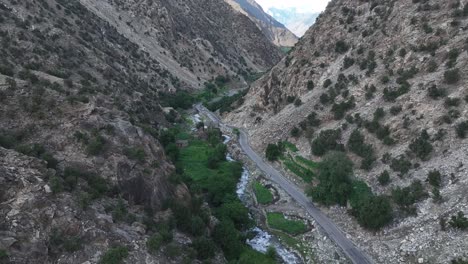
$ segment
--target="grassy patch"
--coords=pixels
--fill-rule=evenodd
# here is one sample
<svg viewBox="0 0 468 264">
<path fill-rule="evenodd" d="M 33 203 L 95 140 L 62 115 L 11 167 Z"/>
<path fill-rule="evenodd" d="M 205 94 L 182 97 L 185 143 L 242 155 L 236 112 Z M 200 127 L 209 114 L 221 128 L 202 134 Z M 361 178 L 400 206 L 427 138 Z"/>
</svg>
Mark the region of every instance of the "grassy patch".
<svg viewBox="0 0 468 264">
<path fill-rule="evenodd" d="M 290 220 L 286 219 L 282 213 L 267 213 L 267 220 L 270 227 L 287 233 L 293 235 L 298 235 L 303 233 L 307 231 L 307 227 L 304 223 L 304 222 L 296 220 Z"/>
<path fill-rule="evenodd" d="M 297 146 L 292 143 L 288 142 L 289 141 L 284 141 L 283 144 L 286 148 L 293 152 L 297 152 L 298 150 Z"/>
<path fill-rule="evenodd" d="M 254 190 L 257 200 L 260 204 L 268 204 L 272 202 L 273 200 L 273 196 L 270 191 L 270 190 L 265 187 L 259 183 L 255 181 L 254 186 Z"/>
<path fill-rule="evenodd" d="M 317 168 L 317 163 L 316 163 L 313 161 L 307 159 L 301 156 L 297 156 L 296 155 L 295 160 L 311 169 L 313 169 Z"/>
<path fill-rule="evenodd" d="M 181 149 L 180 155 L 180 159 L 184 165 L 184 169 L 186 174 L 190 176 L 194 180 L 199 180 L 203 179 L 207 175 L 212 174 L 212 170 L 209 169 L 206 165 L 209 156 L 210 150 L 210 146 L 205 142 L 197 140 L 193 140 L 195 141 L 191 141 L 189 147 L 185 148 L 186 149 Z"/>
<path fill-rule="evenodd" d="M 285 159 L 283 164 L 288 170 L 292 172 L 296 175 L 298 176 L 306 182 L 311 182 L 313 178 L 314 175 L 312 171 L 312 167 L 304 164 L 302 164 L 296 161 L 298 157 L 294 158 L 290 156 L 288 157 L 290 158 Z"/>
</svg>

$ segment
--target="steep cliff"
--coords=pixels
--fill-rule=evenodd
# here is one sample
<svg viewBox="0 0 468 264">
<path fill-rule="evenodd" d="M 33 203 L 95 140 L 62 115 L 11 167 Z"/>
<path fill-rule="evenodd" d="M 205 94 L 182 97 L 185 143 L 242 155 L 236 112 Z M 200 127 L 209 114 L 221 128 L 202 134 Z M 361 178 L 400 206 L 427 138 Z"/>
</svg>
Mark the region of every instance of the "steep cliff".
<svg viewBox="0 0 468 264">
<path fill-rule="evenodd" d="M 378 233 L 368 232 L 343 215 L 345 210 L 336 206 L 327 212 L 380 263 L 409 262 L 425 262 L 443 263 L 467 253 L 466 232 L 443 223 L 461 210 L 466 214 L 467 202 L 465 194 L 468 189 L 467 151 L 468 143 L 466 139 L 468 114 L 467 109 L 468 94 L 466 90 L 468 62 L 468 5 L 459 1 L 362 1 L 334 0 L 286 58 L 253 85 L 242 106 L 225 118 L 229 123 L 248 128 L 253 145 L 262 152 L 268 144 L 287 139 L 296 144 L 302 154 L 316 161 L 329 149 L 345 149 L 355 165 L 356 178 L 365 181 L 375 193 L 391 196 L 394 204 L 394 221 Z M 422 186 L 420 198 L 410 201 L 398 200 L 401 188 L 412 184 Z M 412 207 L 410 217 L 404 211 Z M 389 177 L 381 176 L 385 171 L 389 172 Z M 409 187 L 402 192 L 414 190 Z"/>
<path fill-rule="evenodd" d="M 283 47 L 291 47 L 295 45 L 299 38 L 282 24 L 277 21 L 263 10 L 261 6 L 253 0 L 226 0 L 226 2 L 233 6 L 235 9 L 249 17 L 259 28 L 271 42 L 278 46 Z"/>
</svg>

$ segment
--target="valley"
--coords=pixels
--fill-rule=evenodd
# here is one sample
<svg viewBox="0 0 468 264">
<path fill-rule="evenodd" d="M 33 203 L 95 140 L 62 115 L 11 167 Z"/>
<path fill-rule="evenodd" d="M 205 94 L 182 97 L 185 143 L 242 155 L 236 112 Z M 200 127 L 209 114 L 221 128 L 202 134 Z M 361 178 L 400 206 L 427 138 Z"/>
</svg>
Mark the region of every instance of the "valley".
<svg viewBox="0 0 468 264">
<path fill-rule="evenodd" d="M 332 0 L 310 28 L 302 26 L 300 39 L 253 0 L 25 0 L 0 0 L 0 264 L 114 264 L 137 263 L 228 264 L 391 263 L 468 263 L 468 140 L 468 5 L 467 1 L 405 0 Z M 316 18 L 305 14 L 304 21 Z M 277 13 L 276 17 L 292 15 Z"/>
</svg>

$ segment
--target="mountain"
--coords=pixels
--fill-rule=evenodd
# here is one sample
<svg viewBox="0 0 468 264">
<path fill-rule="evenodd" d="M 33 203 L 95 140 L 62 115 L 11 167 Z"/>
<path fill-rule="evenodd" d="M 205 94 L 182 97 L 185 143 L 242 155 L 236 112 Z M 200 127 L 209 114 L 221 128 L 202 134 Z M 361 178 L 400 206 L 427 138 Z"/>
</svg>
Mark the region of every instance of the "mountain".
<svg viewBox="0 0 468 264">
<path fill-rule="evenodd" d="M 197 230 L 205 232 L 212 215 L 189 190 L 189 186 L 177 178 L 176 159 L 179 153 L 173 132 L 185 119 L 175 110 L 191 107 L 192 99 L 186 91 L 198 91 L 204 83 L 211 80 L 242 79 L 272 67 L 283 55 L 263 34 L 251 20 L 235 11 L 223 1 L 205 0 L 174 1 L 158 0 L 139 1 L 101 0 L 96 1 L 58 0 L 24 1 L 0 0 L 0 146 L 0 263 L 114 263 L 125 257 L 130 263 L 159 263 L 182 262 L 185 257 L 195 258 L 193 251 L 183 251 L 191 235 L 177 228 L 169 206 L 180 208 L 186 214 L 188 207 L 203 211 L 203 220 L 197 215 Z M 167 245 L 173 254 L 164 254 L 159 251 L 163 239 Z M 191 222 L 193 214 L 184 219 Z M 224 260 L 223 253 L 215 254 Z"/>
<path fill-rule="evenodd" d="M 241 106 L 224 117 L 226 123 L 245 128 L 250 134 L 250 141 L 261 152 L 280 141 L 288 141 L 297 146 L 299 155 L 317 161 L 332 150 L 344 151 L 354 164 L 354 184 L 360 185 L 357 195 L 372 194 L 368 201 L 379 201 L 392 210 L 391 214 L 381 218 L 379 228 L 370 228 L 365 218 L 373 215 L 374 207 L 356 209 L 356 197 L 346 200 L 347 184 L 335 188 L 343 190 L 342 206 L 322 207 L 358 246 L 370 254 L 377 263 L 447 263 L 468 253 L 466 229 L 460 222 L 466 222 L 467 208 L 466 192 L 468 184 L 467 136 L 468 128 L 467 95 L 468 45 L 468 5 L 455 1 L 367 1 L 333 0 L 286 58 L 251 87 Z M 315 179 L 311 184 L 311 196 L 319 201 L 329 196 L 329 192 L 323 191 L 325 178 Z M 288 167 L 280 161 L 274 165 Z"/>
<path fill-rule="evenodd" d="M 279 51 L 264 38 L 260 31 L 249 19 L 235 11 L 228 5 L 223 2 L 211 0 L 195 1 L 134 1 L 104 0 L 98 1 L 82 0 L 82 4 L 116 29 L 121 34 L 145 51 L 188 87 L 199 88 L 207 80 L 220 75 L 247 76 L 255 72 L 263 71 L 269 68 L 279 60 L 281 55 Z"/>
<path fill-rule="evenodd" d="M 294 46 L 297 42 L 298 38 L 288 29 L 282 24 L 277 21 L 263 10 L 261 6 L 253 0 L 225 0 L 230 4 L 237 10 L 241 12 L 247 16 L 252 20 L 267 37 L 271 42 L 278 46 L 283 47 L 290 47 Z"/>
<path fill-rule="evenodd" d="M 320 13 L 300 12 L 295 8 L 276 8 L 272 7 L 268 9 L 267 13 L 282 23 L 297 36 L 302 37 L 312 24 L 313 25 L 319 14 Z"/>
</svg>

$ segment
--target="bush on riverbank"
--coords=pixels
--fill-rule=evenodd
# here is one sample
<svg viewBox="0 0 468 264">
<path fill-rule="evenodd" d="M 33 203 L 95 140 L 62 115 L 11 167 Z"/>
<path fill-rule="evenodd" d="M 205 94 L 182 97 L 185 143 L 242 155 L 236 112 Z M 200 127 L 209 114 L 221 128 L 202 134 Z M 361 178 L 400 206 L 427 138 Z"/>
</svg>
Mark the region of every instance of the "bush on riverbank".
<svg viewBox="0 0 468 264">
<path fill-rule="evenodd" d="M 273 196 L 268 188 L 267 188 L 258 182 L 255 182 L 254 185 L 254 190 L 257 201 L 261 204 L 268 204 L 272 202 L 273 200 Z"/>
</svg>

